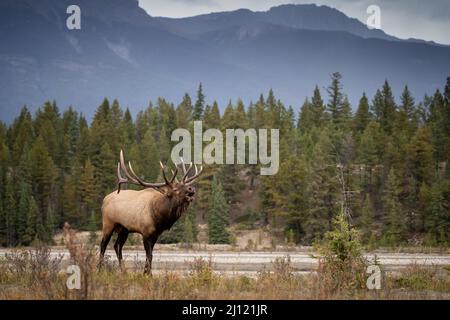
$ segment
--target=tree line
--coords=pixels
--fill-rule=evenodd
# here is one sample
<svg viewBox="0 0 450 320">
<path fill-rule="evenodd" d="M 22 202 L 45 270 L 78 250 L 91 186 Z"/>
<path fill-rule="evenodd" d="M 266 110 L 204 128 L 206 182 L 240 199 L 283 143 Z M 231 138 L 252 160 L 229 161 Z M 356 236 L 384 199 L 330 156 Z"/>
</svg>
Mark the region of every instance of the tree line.
<svg viewBox="0 0 450 320">
<path fill-rule="evenodd" d="M 239 98 L 235 103 L 229 102 L 221 115 L 218 103 L 206 104 L 202 86 L 198 89 L 194 102 L 187 93 L 178 106 L 161 98 L 133 117 L 129 109 L 123 110 L 116 99 L 111 103 L 106 97 L 97 109 L 91 123 L 71 106 L 61 113 L 56 102 L 46 102 L 33 116 L 25 106 L 11 125 L 0 123 L 0 246 L 30 245 L 37 241 L 51 243 L 53 234 L 67 221 L 76 229 L 96 231 L 101 224 L 100 208 L 103 197 L 116 189 L 116 168 L 120 149 L 124 149 L 136 172 L 145 180 L 154 181 L 160 179 L 159 161 L 170 163 L 170 154 L 173 144 L 169 136 L 177 127 L 192 130 L 194 120 L 202 120 L 204 130 L 211 128 L 255 128 L 280 129 L 280 170 L 275 176 L 260 176 L 258 165 L 208 165 L 199 184 L 197 199 L 189 211 L 161 240 L 165 242 L 195 242 L 198 234 L 197 226 L 199 222 L 207 223 L 209 243 L 230 243 L 229 227 L 234 221 L 230 217 L 230 209 L 239 201 L 244 189 L 257 191 L 258 208 L 247 209 L 242 214 L 268 228 L 273 235 L 291 242 L 309 244 L 320 239 L 328 230 L 344 199 L 351 223 L 359 229 L 362 240 L 367 244 L 393 246 L 407 244 L 446 245 L 450 244 L 450 170 L 448 166 L 450 153 L 450 77 L 444 88 L 416 103 L 407 85 L 397 100 L 387 80 L 371 99 L 363 94 L 357 107 L 353 109 L 343 89 L 341 73 L 333 73 L 328 87 L 323 90 L 316 87 L 310 98 L 306 98 L 298 113 L 278 100 L 272 90 L 247 106 Z"/>
</svg>

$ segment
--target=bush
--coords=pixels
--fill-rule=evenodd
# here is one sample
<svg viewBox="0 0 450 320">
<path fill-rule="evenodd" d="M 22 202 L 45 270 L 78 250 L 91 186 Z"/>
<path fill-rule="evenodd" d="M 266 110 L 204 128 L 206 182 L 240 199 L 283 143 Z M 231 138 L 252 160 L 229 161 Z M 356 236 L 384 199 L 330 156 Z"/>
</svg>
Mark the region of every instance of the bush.
<svg viewBox="0 0 450 320">
<path fill-rule="evenodd" d="M 357 230 L 351 227 L 347 221 L 343 212 L 340 212 L 333 222 L 334 226 L 333 230 L 326 233 L 323 242 L 317 245 L 320 255 L 317 272 L 319 288 L 321 293 L 327 296 L 344 291 L 361 289 L 365 288 L 366 283 L 366 271 L 368 264 L 367 260 L 362 256 L 362 247 L 359 241 Z"/>
</svg>

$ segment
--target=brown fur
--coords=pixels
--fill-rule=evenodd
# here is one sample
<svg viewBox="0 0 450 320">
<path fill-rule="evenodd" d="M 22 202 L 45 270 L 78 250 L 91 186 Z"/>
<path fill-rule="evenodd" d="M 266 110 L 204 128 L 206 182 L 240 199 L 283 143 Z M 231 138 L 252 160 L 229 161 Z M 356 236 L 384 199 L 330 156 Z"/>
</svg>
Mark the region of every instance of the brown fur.
<svg viewBox="0 0 450 320">
<path fill-rule="evenodd" d="M 102 208 L 103 236 L 100 250 L 101 258 L 102 259 L 108 243 L 114 231 L 118 233 L 118 237 L 114 246 L 121 268 L 122 266 L 122 248 L 127 239 L 129 233 L 138 233 L 142 235 L 147 257 L 145 272 L 150 274 L 153 247 L 161 233 L 166 230 L 171 228 L 174 223 L 178 220 L 187 209 L 190 202 L 192 202 L 196 189 L 182 183 L 177 183 L 163 188 L 158 191 L 154 189 L 145 189 L 140 191 L 130 190 L 115 191 L 111 193 L 104 198 Z"/>
</svg>

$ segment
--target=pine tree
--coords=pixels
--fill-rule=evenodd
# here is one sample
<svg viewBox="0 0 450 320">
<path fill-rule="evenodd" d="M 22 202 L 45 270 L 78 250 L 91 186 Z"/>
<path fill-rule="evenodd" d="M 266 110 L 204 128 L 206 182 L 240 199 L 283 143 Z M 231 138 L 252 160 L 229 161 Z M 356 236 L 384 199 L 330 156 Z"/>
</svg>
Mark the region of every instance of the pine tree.
<svg viewBox="0 0 450 320">
<path fill-rule="evenodd" d="M 7 174 L 9 166 L 9 152 L 8 147 L 6 144 L 6 129 L 0 121 L 0 246 L 6 244 L 6 208 L 4 208 L 4 196 L 6 192 L 6 188 Z"/>
<path fill-rule="evenodd" d="M 320 134 L 319 139 L 314 149 L 312 158 L 310 161 L 310 178 L 309 182 L 310 194 L 310 199 L 307 219 L 304 226 L 305 232 L 305 240 L 310 243 L 315 240 L 321 238 L 326 231 L 330 229 L 332 220 L 334 213 L 338 211 L 337 205 L 339 197 L 336 164 L 336 160 L 333 154 L 333 147 L 330 140 L 328 131 L 324 129 Z"/>
<path fill-rule="evenodd" d="M 148 181 L 155 181 L 158 177 L 160 171 L 159 166 L 160 157 L 159 150 L 153 137 L 151 129 L 149 129 L 144 136 L 142 142 L 134 145 L 130 153 L 130 156 L 133 161 L 133 167 L 135 171 L 143 180 Z"/>
<path fill-rule="evenodd" d="M 79 210 L 79 200 L 77 192 L 77 187 L 78 179 L 76 179 L 71 175 L 67 175 L 65 178 L 61 198 L 62 196 L 62 209 L 63 215 L 62 217 L 63 221 L 67 221 L 71 225 L 75 225 L 75 222 L 80 220 L 82 217 Z"/>
<path fill-rule="evenodd" d="M 342 75 L 338 72 L 336 72 L 331 75 L 331 83 L 327 90 L 329 97 L 329 101 L 327 105 L 327 109 L 333 122 L 337 123 L 341 115 L 341 111 L 343 103 L 342 85 L 341 83 Z"/>
<path fill-rule="evenodd" d="M 90 141 L 91 139 L 90 130 L 87 125 L 85 118 L 81 116 L 80 119 L 79 123 L 80 127 L 80 135 L 77 142 L 76 153 L 77 155 L 76 160 L 76 164 L 84 164 L 87 159 L 89 158 L 90 152 Z"/>
<path fill-rule="evenodd" d="M 53 209 L 50 205 L 47 210 L 46 216 L 45 218 L 44 229 L 45 235 L 43 239 L 46 243 L 50 244 L 54 244 L 53 237 L 57 224 L 55 214 Z"/>
<path fill-rule="evenodd" d="M 90 129 L 89 142 L 89 156 L 91 160 L 93 165 L 97 168 L 101 166 L 102 159 L 100 154 L 103 146 L 106 142 L 108 144 L 110 149 L 113 154 L 117 154 L 119 150 L 115 150 L 115 145 L 117 144 L 118 138 L 116 133 L 116 129 L 113 125 L 112 112 L 108 99 L 105 98 L 101 105 L 97 109 Z"/>
<path fill-rule="evenodd" d="M 17 221 L 16 214 L 17 210 L 16 199 L 13 181 L 11 176 L 8 176 L 6 180 L 6 185 L 4 199 L 4 209 L 3 211 L 5 223 L 6 239 L 6 246 L 15 246 L 17 242 L 17 235 L 16 230 L 17 232 L 16 219 Z"/>
<path fill-rule="evenodd" d="M 98 167 L 95 168 L 94 174 L 97 185 L 96 191 L 100 192 L 100 196 L 103 194 L 107 194 L 113 190 L 114 190 L 117 177 L 116 179 L 115 169 L 117 165 L 116 161 L 116 157 L 113 153 L 108 143 L 106 141 L 102 146 L 100 152 L 100 161 Z"/>
<path fill-rule="evenodd" d="M 60 116 L 59 111 L 54 101 L 53 104 L 47 101 L 42 108 L 38 109 L 34 123 L 35 131 L 37 136 L 41 137 L 51 158 L 53 162 L 59 165 L 62 163 L 63 154 L 61 154 L 61 141 L 64 137 L 62 128 L 62 124 L 60 120 Z"/>
<path fill-rule="evenodd" d="M 367 126 L 362 135 L 360 139 L 358 150 L 358 159 L 359 163 L 363 165 L 362 171 L 363 177 L 363 185 L 370 186 L 373 182 L 373 178 L 374 168 L 381 163 L 384 151 L 384 146 L 383 142 L 385 138 L 378 122 L 371 121 Z"/>
<path fill-rule="evenodd" d="M 165 163 L 165 162 L 169 161 L 170 157 L 171 149 L 171 144 L 166 127 L 162 127 L 162 128 L 160 132 L 159 141 L 157 141 L 158 149 L 158 153 L 161 161 Z"/>
<path fill-rule="evenodd" d="M 223 189 L 221 184 L 214 176 L 212 184 L 212 190 L 210 196 L 209 202 L 208 223 L 208 236 L 210 244 L 225 244 L 230 242 L 230 236 L 226 228 L 229 222 L 229 217 L 228 206 L 225 197 Z"/>
<path fill-rule="evenodd" d="M 450 125 L 447 123 L 450 121 L 449 110 L 449 103 L 446 104 L 446 98 L 437 90 L 432 99 L 430 106 L 429 125 L 432 131 L 432 140 L 434 152 L 434 156 L 437 162 L 450 161 Z"/>
<path fill-rule="evenodd" d="M 434 168 L 433 153 L 431 141 L 431 130 L 426 126 L 419 128 L 416 133 L 407 146 L 407 157 L 409 172 L 413 176 L 417 186 L 417 190 L 422 183 L 430 184 L 433 177 Z"/>
<path fill-rule="evenodd" d="M 377 120 L 379 121 L 381 126 L 384 131 L 388 133 L 392 133 L 393 126 L 396 116 L 396 105 L 392 90 L 387 80 L 386 80 L 381 91 L 378 90 L 374 98 L 373 103 L 373 110 Z"/>
<path fill-rule="evenodd" d="M 177 127 L 180 128 L 188 128 L 193 116 L 193 108 L 191 99 L 188 93 L 187 92 L 184 96 L 182 101 L 176 110 Z"/>
<path fill-rule="evenodd" d="M 384 224 L 382 240 L 385 245 L 397 245 L 403 243 L 405 240 L 405 221 L 399 195 L 400 197 L 400 188 L 398 179 L 393 169 L 390 169 L 383 197 L 384 211 Z"/>
<path fill-rule="evenodd" d="M 91 243 L 95 243 L 97 239 L 96 233 L 98 230 L 98 221 L 97 216 L 94 210 L 92 210 L 89 217 L 88 228 L 88 229 L 90 232 L 89 242 Z"/>
<path fill-rule="evenodd" d="M 84 165 L 84 169 L 79 181 L 78 186 L 78 192 L 80 199 L 80 209 L 83 218 L 79 221 L 76 221 L 75 227 L 79 227 L 86 223 L 88 218 L 93 210 L 96 208 L 96 202 L 98 195 L 96 187 L 96 181 L 94 177 L 94 168 L 89 158 Z"/>
<path fill-rule="evenodd" d="M 439 178 L 433 185 L 430 191 L 428 211 L 425 222 L 426 230 L 427 234 L 426 239 L 426 243 L 430 245 L 438 245 L 446 247 L 450 244 L 450 196 L 449 198 L 450 190 L 450 180 L 441 178 Z"/>
<path fill-rule="evenodd" d="M 26 107 L 23 107 L 19 116 L 16 120 L 15 120 L 10 129 L 10 134 L 11 156 L 11 163 L 15 164 L 19 162 L 23 151 L 29 149 L 30 144 L 33 140 L 35 135 L 31 115 Z"/>
<path fill-rule="evenodd" d="M 198 233 L 196 223 L 196 212 L 197 206 L 194 204 L 189 207 L 187 211 L 185 216 L 184 227 L 184 241 L 187 245 L 191 245 L 192 243 L 196 242 Z"/>
<path fill-rule="evenodd" d="M 322 125 L 325 119 L 325 106 L 321 96 L 320 90 L 319 89 L 317 85 L 314 90 L 312 99 L 311 100 L 311 106 L 312 118 L 314 125 L 318 127 Z"/>
<path fill-rule="evenodd" d="M 37 235 L 37 226 L 38 216 L 40 215 L 39 210 L 37 206 L 37 204 L 33 197 L 31 196 L 29 200 L 29 209 L 27 217 L 26 232 L 25 231 L 24 242 L 26 244 L 30 244 L 36 239 Z"/>
<path fill-rule="evenodd" d="M 353 126 L 355 131 L 360 133 L 364 131 L 371 119 L 371 114 L 370 116 L 369 108 L 368 99 L 365 93 L 364 93 L 359 102 L 358 108 L 354 118 L 354 126 Z"/>
<path fill-rule="evenodd" d="M 220 128 L 220 122 L 221 120 L 220 115 L 220 111 L 218 105 L 216 101 L 214 101 L 213 105 L 209 111 L 207 113 L 205 109 L 204 122 L 204 131 L 205 129 L 214 128 Z"/>
<path fill-rule="evenodd" d="M 276 179 L 273 179 L 272 185 L 269 191 L 273 195 L 274 205 L 270 213 L 281 220 L 285 219 L 285 231 L 291 233 L 289 241 L 298 243 L 303 239 L 304 231 L 304 227 L 309 207 L 309 180 L 307 162 L 304 157 L 299 158 L 296 156 L 291 155 L 283 159 Z"/>
<path fill-rule="evenodd" d="M 374 225 L 373 226 L 374 218 L 374 214 L 372 206 L 370 199 L 370 195 L 366 195 L 365 199 L 363 203 L 362 210 L 360 226 L 361 226 L 361 233 L 362 239 L 364 243 L 369 243 L 372 238 L 374 235 L 374 229 L 373 231 Z"/>
<path fill-rule="evenodd" d="M 300 113 L 298 119 L 297 127 L 300 132 L 306 132 L 312 129 L 312 128 L 315 124 L 314 118 L 314 114 L 312 110 L 312 106 L 309 100 L 307 99 L 306 99 L 303 104 L 300 110 Z"/>
<path fill-rule="evenodd" d="M 408 86 L 405 86 L 401 96 L 401 100 L 400 111 L 402 111 L 406 116 L 406 117 L 410 122 L 415 120 L 416 113 L 415 104 L 414 98 L 412 96 L 410 91 L 409 90 Z"/>
<path fill-rule="evenodd" d="M 63 168 L 66 173 L 70 173 L 71 169 L 75 165 L 77 150 L 78 141 L 80 137 L 80 126 L 78 113 L 71 107 L 63 113 L 62 123 L 63 131 L 65 146 L 65 151 L 63 155 L 64 159 L 62 163 Z"/>
<path fill-rule="evenodd" d="M 40 212 L 46 212 L 48 206 L 51 204 L 54 187 L 54 183 L 56 176 L 56 168 L 52 159 L 50 156 L 42 137 L 39 136 L 34 143 L 30 151 L 30 157 L 33 194 L 37 203 Z"/>
<path fill-rule="evenodd" d="M 17 229 L 17 233 L 18 243 L 22 244 L 27 245 L 26 241 L 23 240 L 26 238 L 27 223 L 27 219 L 30 209 L 31 186 L 25 182 L 21 182 L 20 185 L 19 203 L 18 207 L 16 223 Z"/>
<path fill-rule="evenodd" d="M 197 93 L 197 99 L 194 108 L 193 113 L 193 117 L 194 121 L 197 120 L 201 120 L 203 115 L 205 101 L 205 97 L 203 93 L 203 90 L 201 82 L 200 84 Z"/>
<path fill-rule="evenodd" d="M 265 127 L 266 123 L 266 107 L 264 99 L 264 96 L 261 94 L 259 98 L 257 103 L 255 105 L 255 117 L 254 124 L 256 129 L 262 128 Z"/>
<path fill-rule="evenodd" d="M 129 150 L 134 141 L 135 141 L 136 131 L 135 125 L 134 125 L 130 110 L 127 108 L 124 114 L 123 120 L 121 124 L 121 131 L 123 144 L 124 145 L 120 147 L 125 150 Z"/>
</svg>

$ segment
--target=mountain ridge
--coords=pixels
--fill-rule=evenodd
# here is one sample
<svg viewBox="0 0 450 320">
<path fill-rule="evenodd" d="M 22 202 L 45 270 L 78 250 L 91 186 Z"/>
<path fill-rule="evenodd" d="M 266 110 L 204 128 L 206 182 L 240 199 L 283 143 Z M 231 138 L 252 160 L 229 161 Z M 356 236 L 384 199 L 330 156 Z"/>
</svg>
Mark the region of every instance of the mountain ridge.
<svg viewBox="0 0 450 320">
<path fill-rule="evenodd" d="M 321 6 L 314 4 L 284 4 L 286 5 L 275 6 L 266 11 L 254 11 L 247 9 L 240 9 L 232 11 L 216 12 L 189 17 L 181 18 L 175 18 L 155 17 L 155 19 L 168 27 L 172 31 L 186 36 L 190 36 L 201 33 L 202 28 L 209 31 L 233 24 L 245 24 L 257 22 L 262 22 L 299 29 L 338 31 L 345 31 L 366 38 L 378 38 L 388 40 L 400 40 L 398 38 L 388 35 L 381 30 L 375 29 L 370 29 L 357 19 L 348 17 L 343 13 L 335 9 L 325 5 Z M 189 28 L 194 30 L 185 30 Z M 320 16 L 321 19 L 316 18 Z"/>
<path fill-rule="evenodd" d="M 218 17 L 224 24 L 199 21 L 193 16 L 189 20 L 152 17 L 139 7 L 137 0 L 41 0 L 38 5 L 33 0 L 5 1 L 0 6 L 0 41 L 4 44 L 0 49 L 0 119 L 9 122 L 23 105 L 27 105 L 34 111 L 46 101 L 55 99 L 63 110 L 72 104 L 90 118 L 104 97 L 117 98 L 121 104 L 136 112 L 161 96 L 177 104 L 186 92 L 194 95 L 199 83 L 203 82 L 208 104 L 217 99 L 222 110 L 230 99 L 242 98 L 246 102 L 255 101 L 260 94 L 272 89 L 282 101 L 297 108 L 317 85 L 325 88 L 332 72 L 339 71 L 344 75 L 344 89 L 354 106 L 364 91 L 371 97 L 387 78 L 397 94 L 406 83 L 417 94 L 432 94 L 444 81 L 450 68 L 450 48 L 423 42 L 366 37 L 345 30 L 345 24 L 336 30 L 312 30 L 291 26 L 292 22 L 278 23 L 280 14 L 292 7 L 272 8 L 270 19 L 247 19 L 250 10 L 238 10 L 243 17 L 223 22 L 223 14 L 204 15 L 203 20 Z M 79 4 L 82 12 L 82 30 L 66 30 L 65 20 L 68 16 L 64 8 L 70 4 Z M 199 26 L 187 35 L 179 31 L 180 23 Z M 334 9 L 311 6 L 312 10 L 324 10 L 331 14 L 339 11 Z M 347 16 L 340 12 L 334 23 Z M 228 18 L 237 16 L 235 11 L 228 14 Z"/>
</svg>

